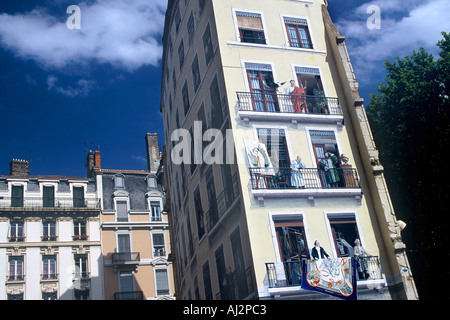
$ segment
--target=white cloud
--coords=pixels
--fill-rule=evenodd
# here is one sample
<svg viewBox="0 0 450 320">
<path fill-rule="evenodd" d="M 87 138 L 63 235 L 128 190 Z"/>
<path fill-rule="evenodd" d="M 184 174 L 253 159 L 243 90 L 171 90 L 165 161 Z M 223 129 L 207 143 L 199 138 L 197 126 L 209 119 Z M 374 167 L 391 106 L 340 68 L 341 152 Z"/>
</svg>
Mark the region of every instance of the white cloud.
<svg viewBox="0 0 450 320">
<path fill-rule="evenodd" d="M 30 12 L 13 14 L 0 14 L 0 43 L 11 50 L 18 57 L 35 60 L 46 70 L 60 70 L 74 64 L 83 66 L 92 61 L 108 64 L 115 68 L 132 71 L 146 65 L 157 65 L 161 59 L 162 49 L 160 42 L 164 23 L 164 14 L 167 4 L 165 0 L 97 0 L 89 3 L 83 2 L 78 4 L 81 10 L 81 30 L 71 30 L 66 27 L 66 20 L 71 16 L 64 11 L 57 17 L 50 14 L 45 8 L 37 7 Z"/>
<path fill-rule="evenodd" d="M 74 86 L 64 86 L 58 85 L 59 79 L 53 75 L 49 75 L 47 78 L 47 87 L 48 91 L 53 90 L 62 94 L 69 97 L 83 96 L 87 96 L 95 87 L 96 89 L 96 84 L 94 80 L 81 79 L 77 81 Z"/>
<path fill-rule="evenodd" d="M 412 51 L 423 47 L 430 53 L 437 54 L 436 42 L 442 39 L 441 31 L 450 31 L 450 20 L 448 16 L 450 9 L 450 0 L 436 0 L 420 1 L 416 0 L 404 1 L 377 0 L 364 3 L 344 18 L 336 21 L 336 25 L 342 34 L 346 36 L 350 56 L 360 82 L 369 82 L 372 72 L 384 67 L 383 63 L 385 59 L 391 60 L 397 56 L 402 57 L 406 55 L 411 55 Z M 368 5 L 378 5 L 381 10 L 381 29 L 371 30 L 367 28 L 366 19 L 371 15 L 366 12 Z"/>
</svg>

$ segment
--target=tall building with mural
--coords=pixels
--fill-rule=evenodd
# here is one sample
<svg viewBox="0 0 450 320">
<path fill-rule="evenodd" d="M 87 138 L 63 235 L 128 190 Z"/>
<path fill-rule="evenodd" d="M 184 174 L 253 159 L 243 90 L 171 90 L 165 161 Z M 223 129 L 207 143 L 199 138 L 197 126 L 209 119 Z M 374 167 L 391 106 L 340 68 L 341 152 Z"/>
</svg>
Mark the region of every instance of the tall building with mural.
<svg viewBox="0 0 450 320">
<path fill-rule="evenodd" d="M 207 0 L 191 1 L 169 0 L 165 21 L 161 105 L 166 141 L 166 178 L 170 199 L 170 214 L 176 270 L 176 299 L 321 299 L 327 296 L 302 289 L 302 262 L 311 259 L 314 246 L 318 243 L 333 258 L 356 258 L 359 248 L 364 247 L 369 254 L 361 260 L 355 273 L 359 299 L 418 299 L 401 235 L 404 224 L 396 219 L 363 105 L 345 44 L 345 37 L 339 34 L 328 13 L 326 0 L 229 0 Z"/>
</svg>

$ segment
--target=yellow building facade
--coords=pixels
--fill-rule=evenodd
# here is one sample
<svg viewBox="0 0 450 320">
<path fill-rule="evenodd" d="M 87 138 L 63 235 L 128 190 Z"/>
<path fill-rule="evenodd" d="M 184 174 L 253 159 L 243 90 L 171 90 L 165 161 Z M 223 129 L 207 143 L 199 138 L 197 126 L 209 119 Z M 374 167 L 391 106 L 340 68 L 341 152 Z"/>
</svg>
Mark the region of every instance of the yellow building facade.
<svg viewBox="0 0 450 320">
<path fill-rule="evenodd" d="M 177 266 L 177 298 L 184 299 L 322 299 L 300 288 L 299 261 L 310 258 L 316 239 L 330 257 L 353 257 L 356 238 L 372 256 L 365 261 L 365 270 L 358 274 L 358 299 L 418 299 L 400 233 L 403 225 L 396 220 L 363 107 L 345 45 L 345 38 L 338 33 L 328 14 L 326 1 L 249 0 L 213 1 L 169 1 L 165 26 L 161 110 L 163 115 L 167 150 L 171 157 L 167 161 L 168 187 L 172 200 L 170 217 L 174 224 L 173 243 Z M 174 159 L 179 155 L 177 147 L 181 140 L 172 133 L 181 127 L 188 132 L 193 146 L 187 162 L 178 165 Z M 208 146 L 213 140 L 210 135 L 223 137 L 223 155 L 216 164 L 207 164 Z M 202 161 L 195 158 L 196 140 L 203 146 Z M 201 131 L 196 130 L 201 122 Z"/>
</svg>

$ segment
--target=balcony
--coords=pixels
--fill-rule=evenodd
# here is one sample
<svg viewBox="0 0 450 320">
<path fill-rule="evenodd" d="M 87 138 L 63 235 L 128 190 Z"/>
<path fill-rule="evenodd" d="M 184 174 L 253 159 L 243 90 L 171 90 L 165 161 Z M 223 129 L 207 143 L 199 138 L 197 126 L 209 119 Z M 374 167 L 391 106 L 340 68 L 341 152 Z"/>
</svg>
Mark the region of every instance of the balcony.
<svg viewBox="0 0 450 320">
<path fill-rule="evenodd" d="M 248 92 L 237 92 L 238 110 L 239 117 L 247 123 L 252 120 L 279 121 L 291 122 L 294 124 L 304 122 L 331 123 L 337 123 L 342 125 L 343 119 L 342 109 L 338 98 L 321 96 L 280 94 L 276 93 Z"/>
<path fill-rule="evenodd" d="M 111 257 L 111 263 L 114 268 L 115 271 L 119 270 L 117 269 L 129 268 L 129 267 L 137 269 L 138 266 L 140 262 L 140 253 L 138 252 L 120 252 L 118 253 L 113 253 Z"/>
<path fill-rule="evenodd" d="M 61 198 L 59 197 L 55 198 L 33 197 L 8 197 L 0 196 L 0 211 L 58 211 L 81 210 L 83 211 L 96 209 L 95 210 L 100 211 L 100 200 L 97 198 L 83 198 L 85 199 L 67 197 Z"/>
<path fill-rule="evenodd" d="M 302 277 L 302 260 L 295 260 L 297 261 L 277 262 L 272 262 L 266 263 L 266 276 L 267 284 L 269 289 L 280 288 L 297 287 L 297 291 L 301 285 Z M 379 260 L 377 256 L 372 256 L 364 259 L 367 267 L 367 276 L 363 279 L 356 271 L 358 286 L 362 285 L 366 281 L 379 282 L 383 277 L 381 273 L 381 268 Z"/>
<path fill-rule="evenodd" d="M 358 197 L 359 202 L 362 195 L 359 178 L 356 169 L 350 168 L 337 168 L 326 171 L 316 168 L 310 168 L 300 169 L 300 178 L 295 179 L 296 185 L 292 179 L 292 169 L 285 167 L 283 168 L 249 168 L 252 191 L 254 197 L 262 201 L 266 198 L 287 198 L 304 197 L 309 199 L 311 205 L 314 205 L 314 197 L 330 197 L 337 196 L 341 197 L 350 196 Z"/>
<path fill-rule="evenodd" d="M 143 300 L 143 292 L 141 291 L 130 291 L 128 292 L 115 292 L 114 295 L 114 300 Z"/>
<path fill-rule="evenodd" d="M 77 290 L 86 290 L 90 288 L 90 273 L 88 272 L 82 271 L 80 272 L 81 271 L 73 273 L 73 288 Z"/>
</svg>

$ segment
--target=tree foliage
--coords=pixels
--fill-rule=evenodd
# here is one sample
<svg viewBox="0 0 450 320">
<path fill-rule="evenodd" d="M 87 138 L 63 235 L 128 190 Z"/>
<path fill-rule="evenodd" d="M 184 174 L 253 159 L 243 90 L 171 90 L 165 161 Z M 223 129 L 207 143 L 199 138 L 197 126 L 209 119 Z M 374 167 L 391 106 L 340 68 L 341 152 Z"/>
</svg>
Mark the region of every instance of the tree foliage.
<svg viewBox="0 0 450 320">
<path fill-rule="evenodd" d="M 387 76 L 377 89 L 377 93 L 370 96 L 370 102 L 366 110 L 380 155 L 380 159 L 385 169 L 385 175 L 398 219 L 404 220 L 409 226 L 405 229 L 404 234 L 417 287 L 422 298 L 439 298 L 437 291 L 430 287 L 431 283 L 445 282 L 448 273 L 447 268 L 439 270 L 449 257 L 448 242 L 448 229 L 450 170 L 450 125 L 449 121 L 450 71 L 450 33 L 442 32 L 443 38 L 436 44 L 440 49 L 440 56 L 436 59 L 422 48 L 403 58 L 397 57 L 393 62 L 385 61 Z"/>
</svg>

